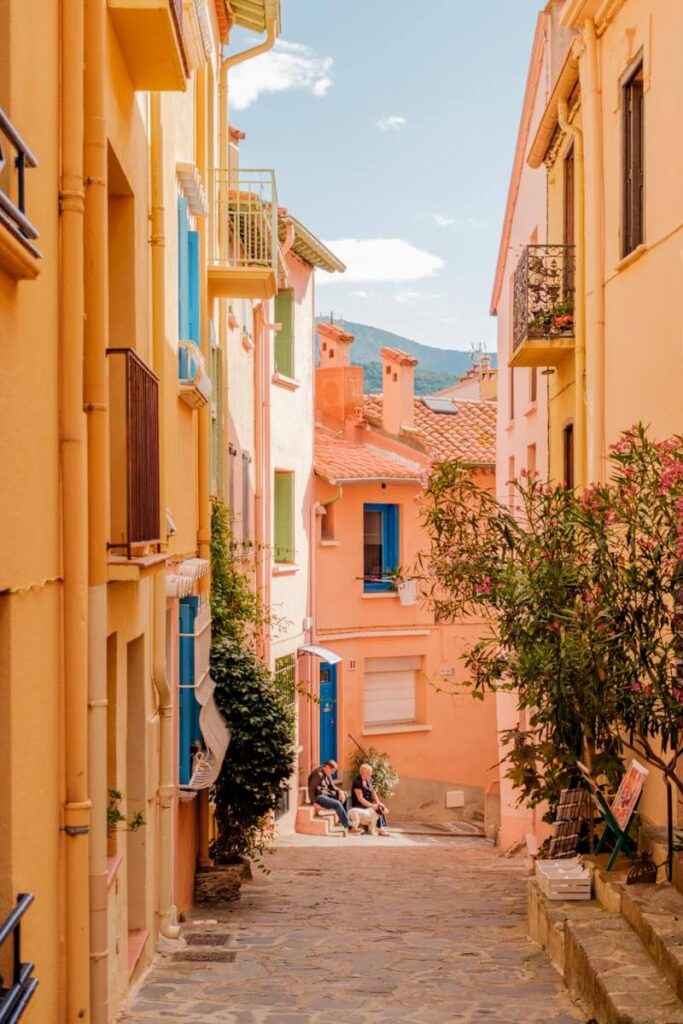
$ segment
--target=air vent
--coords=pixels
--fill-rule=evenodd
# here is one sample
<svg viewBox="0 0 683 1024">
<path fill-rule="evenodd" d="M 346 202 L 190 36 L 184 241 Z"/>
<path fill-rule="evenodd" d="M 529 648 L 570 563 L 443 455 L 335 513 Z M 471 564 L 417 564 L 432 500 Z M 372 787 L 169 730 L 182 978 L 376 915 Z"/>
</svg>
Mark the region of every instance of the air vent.
<svg viewBox="0 0 683 1024">
<path fill-rule="evenodd" d="M 439 414 L 452 415 L 456 414 L 457 410 L 449 399 L 430 396 L 426 396 L 421 399 L 423 404 L 431 411 Z"/>
</svg>

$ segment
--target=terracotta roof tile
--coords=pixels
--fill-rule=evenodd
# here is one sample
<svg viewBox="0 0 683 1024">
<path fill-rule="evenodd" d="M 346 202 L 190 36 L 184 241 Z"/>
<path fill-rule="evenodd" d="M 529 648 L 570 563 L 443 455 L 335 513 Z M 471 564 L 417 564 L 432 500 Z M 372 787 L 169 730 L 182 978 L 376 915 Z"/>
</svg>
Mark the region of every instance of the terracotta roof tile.
<svg viewBox="0 0 683 1024">
<path fill-rule="evenodd" d="M 421 440 L 433 460 L 459 459 L 465 462 L 475 464 L 494 465 L 496 460 L 496 402 L 453 399 L 453 404 L 457 411 L 455 415 L 437 413 L 427 408 L 419 397 L 414 399 L 416 440 Z M 382 423 L 382 395 L 371 395 L 365 397 L 364 410 L 369 420 L 377 424 Z"/>
<path fill-rule="evenodd" d="M 359 481 L 373 479 L 399 480 L 412 481 L 418 483 L 422 481 L 425 471 L 424 467 L 419 463 L 368 443 L 354 443 L 342 435 L 322 427 L 317 427 L 315 439 L 315 472 L 332 483 Z"/>
</svg>

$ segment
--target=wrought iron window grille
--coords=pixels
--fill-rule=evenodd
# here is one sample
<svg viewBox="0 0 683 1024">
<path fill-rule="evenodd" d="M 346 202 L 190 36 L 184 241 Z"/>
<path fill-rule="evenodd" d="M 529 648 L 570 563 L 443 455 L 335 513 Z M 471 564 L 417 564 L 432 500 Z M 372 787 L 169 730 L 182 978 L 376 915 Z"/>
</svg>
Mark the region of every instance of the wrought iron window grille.
<svg viewBox="0 0 683 1024">
<path fill-rule="evenodd" d="M 25 173 L 28 168 L 38 167 L 37 159 L 14 126 L 5 111 L 0 107 L 0 222 L 35 258 L 41 258 L 42 254 L 33 241 L 39 238 L 38 231 L 26 214 L 26 196 Z M 13 160 L 9 155 L 9 150 L 14 152 Z"/>
<path fill-rule="evenodd" d="M 530 245 L 525 247 L 516 268 L 514 278 L 513 315 L 513 349 L 517 349 L 526 339 L 574 336 L 575 260 L 575 245 Z"/>
</svg>

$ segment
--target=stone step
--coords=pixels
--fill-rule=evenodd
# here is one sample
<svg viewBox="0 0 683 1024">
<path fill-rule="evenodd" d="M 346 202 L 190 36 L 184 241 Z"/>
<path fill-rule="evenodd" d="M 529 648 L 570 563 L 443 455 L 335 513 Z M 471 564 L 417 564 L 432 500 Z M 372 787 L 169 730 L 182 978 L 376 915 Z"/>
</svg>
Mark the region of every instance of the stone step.
<svg viewBox="0 0 683 1024">
<path fill-rule="evenodd" d="M 660 972 L 639 938 L 620 914 L 603 910 L 599 915 L 585 918 L 567 917 L 565 924 L 564 977 L 570 992 L 584 1005 L 600 1024 L 683 1024 L 683 1004 Z"/>
<path fill-rule="evenodd" d="M 668 883 L 657 885 L 621 885 L 621 913 L 640 938 L 660 970 L 679 997 L 683 1001 L 683 895 Z"/>
<path fill-rule="evenodd" d="M 330 834 L 329 824 L 327 820 L 316 817 L 311 806 L 298 809 L 295 824 L 295 831 L 302 834 L 326 836 Z"/>
</svg>

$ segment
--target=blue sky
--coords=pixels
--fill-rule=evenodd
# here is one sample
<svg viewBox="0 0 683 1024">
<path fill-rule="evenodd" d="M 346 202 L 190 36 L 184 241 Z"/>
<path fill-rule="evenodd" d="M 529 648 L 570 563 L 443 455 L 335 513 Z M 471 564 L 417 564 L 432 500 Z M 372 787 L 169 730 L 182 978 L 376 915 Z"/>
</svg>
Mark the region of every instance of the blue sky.
<svg viewBox="0 0 683 1024">
<path fill-rule="evenodd" d="M 248 134 L 242 145 L 242 166 L 276 168 L 279 201 L 349 264 L 348 275 L 322 275 L 317 285 L 316 310 L 390 330 L 427 344 L 466 349 L 477 343 L 494 349 L 495 325 L 488 312 L 497 248 L 535 22 L 541 0 L 345 0 L 282 0 L 282 35 L 275 52 L 249 62 L 231 73 L 231 121 Z M 233 32 L 230 51 L 254 42 L 253 34 Z"/>
</svg>

